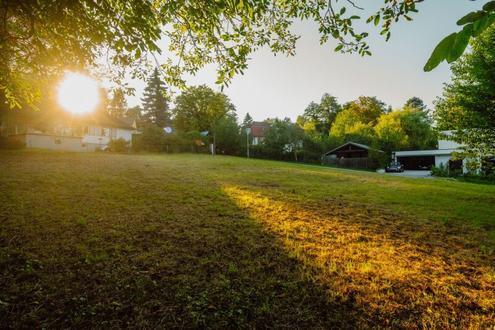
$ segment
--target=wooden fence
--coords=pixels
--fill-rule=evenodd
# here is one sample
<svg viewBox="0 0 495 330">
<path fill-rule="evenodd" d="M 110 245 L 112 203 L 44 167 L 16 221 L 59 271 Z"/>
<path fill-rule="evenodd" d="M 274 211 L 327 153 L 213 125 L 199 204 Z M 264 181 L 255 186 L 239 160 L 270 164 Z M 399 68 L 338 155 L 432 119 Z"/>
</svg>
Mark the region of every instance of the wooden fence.
<svg viewBox="0 0 495 330">
<path fill-rule="evenodd" d="M 379 166 L 376 161 L 370 158 L 334 158 L 324 157 L 322 161 L 324 164 L 337 166 L 340 167 L 350 168 L 369 169 L 375 169 Z"/>
</svg>

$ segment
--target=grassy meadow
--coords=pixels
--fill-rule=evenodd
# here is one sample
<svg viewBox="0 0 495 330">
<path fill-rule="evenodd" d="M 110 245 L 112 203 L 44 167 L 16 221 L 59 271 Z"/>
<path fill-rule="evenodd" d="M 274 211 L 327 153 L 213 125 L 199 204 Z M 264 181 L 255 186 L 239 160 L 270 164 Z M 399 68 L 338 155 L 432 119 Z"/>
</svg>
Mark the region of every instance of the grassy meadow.
<svg viewBox="0 0 495 330">
<path fill-rule="evenodd" d="M 205 155 L 133 155 L 97 153 L 83 154 L 22 151 L 1 151 L 0 156 L 0 325 L 11 328 L 124 327 L 280 328 L 381 327 L 487 328 L 495 325 L 495 185 L 482 185 L 442 179 L 409 179 L 371 173 L 268 161 Z"/>
</svg>

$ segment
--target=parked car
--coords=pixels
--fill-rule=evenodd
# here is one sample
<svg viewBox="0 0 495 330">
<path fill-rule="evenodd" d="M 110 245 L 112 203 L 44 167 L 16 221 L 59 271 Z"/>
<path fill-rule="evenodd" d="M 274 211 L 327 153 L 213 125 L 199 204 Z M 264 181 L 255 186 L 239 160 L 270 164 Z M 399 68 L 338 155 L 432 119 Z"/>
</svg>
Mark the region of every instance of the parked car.
<svg viewBox="0 0 495 330">
<path fill-rule="evenodd" d="M 404 167 L 401 163 L 397 162 L 392 162 L 385 168 L 385 172 L 404 172 Z"/>
</svg>

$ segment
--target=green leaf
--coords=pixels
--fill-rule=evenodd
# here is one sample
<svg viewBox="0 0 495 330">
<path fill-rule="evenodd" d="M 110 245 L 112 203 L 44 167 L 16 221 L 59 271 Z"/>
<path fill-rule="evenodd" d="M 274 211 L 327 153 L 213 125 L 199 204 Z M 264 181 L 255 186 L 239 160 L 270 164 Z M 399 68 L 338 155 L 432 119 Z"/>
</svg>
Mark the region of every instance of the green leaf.
<svg viewBox="0 0 495 330">
<path fill-rule="evenodd" d="M 344 45 L 342 44 L 338 45 L 334 50 L 336 52 L 341 51 L 343 49 Z"/>
<path fill-rule="evenodd" d="M 447 55 L 448 55 L 452 45 L 455 41 L 457 33 L 453 33 L 443 39 L 436 47 L 424 67 L 424 71 L 428 72 L 431 71 L 439 65 L 442 61 L 446 59 Z"/>
<path fill-rule="evenodd" d="M 374 19 L 374 25 L 377 26 L 378 26 L 378 25 L 380 21 L 380 16 L 378 15 L 376 15 Z"/>
<path fill-rule="evenodd" d="M 486 12 L 490 12 L 495 11 L 495 1 L 491 1 L 487 3 L 483 6 L 483 10 L 488 11 Z"/>
<path fill-rule="evenodd" d="M 475 11 L 477 12 L 472 12 L 466 15 L 460 19 L 458 20 L 457 25 L 459 25 L 459 26 L 474 22 L 481 19 L 488 14 L 484 11 Z"/>
<path fill-rule="evenodd" d="M 483 17 L 481 20 L 474 22 L 473 27 L 472 36 L 476 37 L 478 36 L 484 31 L 492 24 L 495 22 L 495 14 L 494 14 Z"/>
<path fill-rule="evenodd" d="M 451 48 L 446 58 L 447 62 L 451 63 L 459 58 L 464 52 L 468 44 L 472 34 L 473 23 L 465 26 L 463 30 L 458 33 L 457 34 L 455 39 L 451 46 Z"/>
</svg>

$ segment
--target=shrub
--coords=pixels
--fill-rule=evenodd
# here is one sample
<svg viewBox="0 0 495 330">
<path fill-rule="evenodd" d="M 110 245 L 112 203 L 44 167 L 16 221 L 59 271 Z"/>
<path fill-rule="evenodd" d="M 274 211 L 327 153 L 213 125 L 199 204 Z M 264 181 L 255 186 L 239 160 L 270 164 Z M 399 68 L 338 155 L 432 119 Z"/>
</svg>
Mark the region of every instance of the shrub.
<svg viewBox="0 0 495 330">
<path fill-rule="evenodd" d="M 441 162 L 440 166 L 433 166 L 431 170 L 431 172 L 432 176 L 443 177 L 449 177 L 449 168 L 442 163 Z"/>
<path fill-rule="evenodd" d="M 129 149 L 129 142 L 123 139 L 124 138 L 118 138 L 120 139 L 111 140 L 108 145 L 108 147 L 109 151 L 116 152 L 127 152 Z"/>
</svg>

